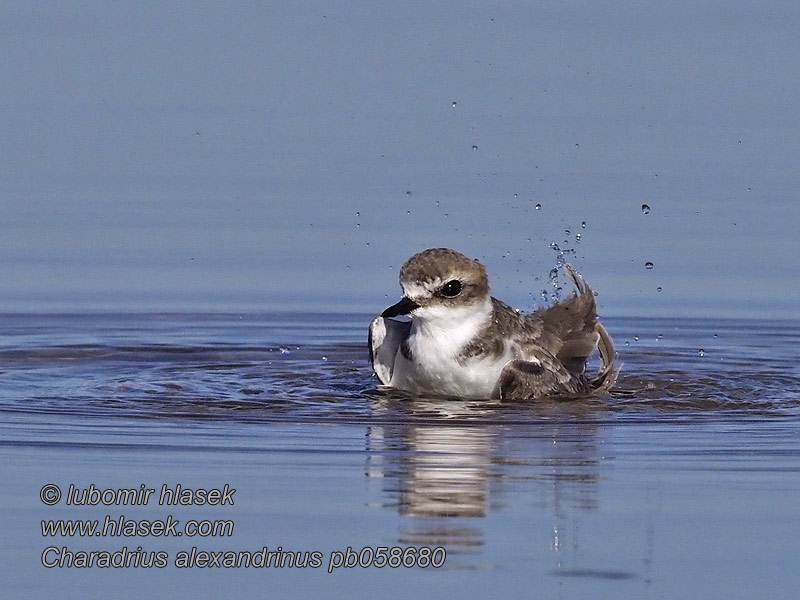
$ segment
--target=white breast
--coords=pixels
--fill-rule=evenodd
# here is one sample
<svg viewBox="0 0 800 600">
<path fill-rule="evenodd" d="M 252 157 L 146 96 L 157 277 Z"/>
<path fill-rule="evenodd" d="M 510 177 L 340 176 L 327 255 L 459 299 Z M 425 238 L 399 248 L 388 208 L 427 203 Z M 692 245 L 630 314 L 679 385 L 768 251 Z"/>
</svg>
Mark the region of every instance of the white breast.
<svg viewBox="0 0 800 600">
<path fill-rule="evenodd" d="M 398 350 L 390 385 L 414 393 L 479 398 L 491 397 L 502 369 L 511 357 L 507 351 L 503 357 L 487 358 L 474 357 L 461 361 L 457 358 L 462 349 L 480 332 L 492 314 L 491 300 L 482 305 L 456 308 L 438 306 L 418 309 L 413 315 L 411 331 L 407 343 L 413 360 L 406 359 Z"/>
</svg>

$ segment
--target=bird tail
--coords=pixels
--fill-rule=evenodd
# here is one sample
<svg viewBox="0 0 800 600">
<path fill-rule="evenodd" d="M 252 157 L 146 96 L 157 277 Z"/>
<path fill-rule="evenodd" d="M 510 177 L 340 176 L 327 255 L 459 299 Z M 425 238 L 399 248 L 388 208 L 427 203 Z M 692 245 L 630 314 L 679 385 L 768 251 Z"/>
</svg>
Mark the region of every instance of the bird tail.
<svg viewBox="0 0 800 600">
<path fill-rule="evenodd" d="M 607 392 L 613 386 L 617 379 L 621 367 L 616 364 L 614 345 L 612 340 L 608 333 L 601 323 L 596 323 L 597 331 L 600 337 L 598 344 L 598 349 L 600 354 L 601 366 L 599 373 L 593 378 L 589 382 L 592 388 L 597 392 Z"/>
<path fill-rule="evenodd" d="M 601 363 L 600 370 L 596 376 L 589 380 L 589 384 L 595 392 L 607 392 L 615 384 L 621 367 L 616 364 L 616 356 L 613 341 L 607 331 L 601 323 L 595 322 L 595 331 L 599 334 L 598 347 Z M 589 295 L 593 297 L 593 293 L 585 281 L 570 264 L 566 263 L 565 269 L 576 290 L 578 295 Z"/>
</svg>

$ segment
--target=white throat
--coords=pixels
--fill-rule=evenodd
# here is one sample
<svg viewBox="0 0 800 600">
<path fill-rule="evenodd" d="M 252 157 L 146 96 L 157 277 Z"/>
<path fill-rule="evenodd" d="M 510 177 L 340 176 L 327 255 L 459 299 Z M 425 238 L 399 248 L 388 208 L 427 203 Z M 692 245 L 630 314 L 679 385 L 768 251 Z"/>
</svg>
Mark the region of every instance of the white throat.
<svg viewBox="0 0 800 600">
<path fill-rule="evenodd" d="M 491 317 L 492 311 L 491 299 L 487 297 L 484 303 L 458 307 L 449 307 L 440 305 L 420 308 L 414 311 L 412 321 L 412 331 L 413 345 L 417 346 L 417 350 L 425 353 L 438 352 L 451 356 L 456 354 L 477 335 Z"/>
<path fill-rule="evenodd" d="M 413 391 L 451 396 L 490 398 L 501 370 L 508 358 L 474 359 L 465 362 L 459 355 L 466 345 L 475 339 L 492 317 L 492 302 L 488 296 L 484 302 L 460 307 L 435 306 L 418 308 L 413 313 L 411 332 L 406 341 L 412 357 L 410 361 L 399 349 L 397 353 L 391 382 L 394 386 Z"/>
</svg>

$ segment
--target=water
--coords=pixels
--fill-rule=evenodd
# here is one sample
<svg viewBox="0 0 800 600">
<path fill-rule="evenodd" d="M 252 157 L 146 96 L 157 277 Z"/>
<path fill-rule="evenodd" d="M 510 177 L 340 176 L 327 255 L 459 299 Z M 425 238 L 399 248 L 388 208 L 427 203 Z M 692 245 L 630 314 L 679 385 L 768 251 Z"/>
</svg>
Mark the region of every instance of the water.
<svg viewBox="0 0 800 600">
<path fill-rule="evenodd" d="M 0 566 L 9 598 L 44 593 L 90 598 L 160 596 L 187 598 L 258 595 L 333 598 L 446 596 L 625 597 L 791 598 L 800 586 L 796 541 L 800 535 L 800 373 L 797 361 L 800 323 L 793 321 L 650 319 L 606 319 L 624 364 L 617 390 L 608 398 L 509 404 L 419 399 L 377 389 L 366 359 L 365 336 L 369 315 L 299 314 L 0 315 L 0 451 L 2 455 L 4 546 Z M 50 482 L 62 488 L 154 488 L 236 488 L 234 506 L 91 506 L 43 505 L 38 494 Z M 118 518 L 232 521 L 232 535 L 199 537 L 42 536 L 41 520 Z M 178 568 L 172 563 L 182 550 L 258 552 L 266 545 L 270 551 L 320 552 L 320 568 Z M 443 547 L 447 557 L 441 568 L 340 568 L 328 573 L 329 556 L 346 548 Z M 164 568 L 44 568 L 41 553 L 49 546 L 78 550 L 165 552 L 170 559 Z"/>
</svg>

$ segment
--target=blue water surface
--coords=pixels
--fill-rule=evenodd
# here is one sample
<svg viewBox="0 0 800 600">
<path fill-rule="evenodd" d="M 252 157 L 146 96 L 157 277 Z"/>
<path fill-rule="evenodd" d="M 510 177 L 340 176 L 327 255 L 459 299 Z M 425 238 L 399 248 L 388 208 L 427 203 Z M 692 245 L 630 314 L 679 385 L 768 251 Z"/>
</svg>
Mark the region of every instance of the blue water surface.
<svg viewBox="0 0 800 600">
<path fill-rule="evenodd" d="M 340 598 L 374 597 L 390 589 L 397 598 L 432 593 L 477 598 L 497 593 L 549 597 L 755 597 L 791 598 L 798 583 L 793 550 L 798 532 L 800 373 L 792 354 L 800 336 L 798 322 L 606 319 L 625 365 L 617 389 L 607 398 L 521 403 L 413 398 L 379 389 L 367 362 L 364 334 L 369 315 L 297 314 L 7 315 L 0 318 L 0 448 L 4 491 L 0 508 L 6 524 L 2 567 L 8 592 L 15 596 L 56 593 L 91 598 L 157 596 L 211 598 L 226 594 Z M 38 495 L 45 484 L 103 489 L 182 487 L 236 489 L 234 506 L 90 506 L 44 505 Z M 235 529 L 228 535 L 202 537 L 42 536 L 41 521 L 52 519 L 117 519 L 122 515 L 130 519 L 231 520 Z M 182 550 L 258 552 L 264 548 L 323 554 L 321 568 L 177 568 L 173 561 Z M 78 569 L 42 566 L 42 552 L 55 549 L 164 551 L 171 561 L 163 568 Z M 330 555 L 352 549 L 441 547 L 447 557 L 441 568 L 343 568 L 327 573 Z"/>
</svg>

